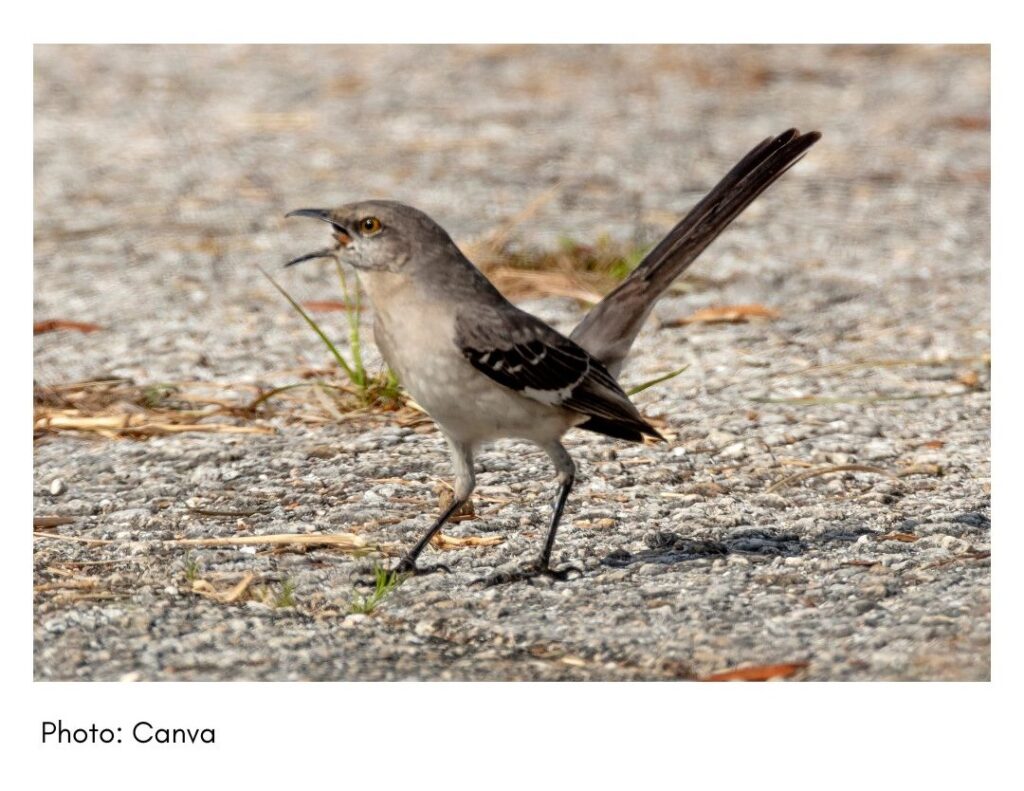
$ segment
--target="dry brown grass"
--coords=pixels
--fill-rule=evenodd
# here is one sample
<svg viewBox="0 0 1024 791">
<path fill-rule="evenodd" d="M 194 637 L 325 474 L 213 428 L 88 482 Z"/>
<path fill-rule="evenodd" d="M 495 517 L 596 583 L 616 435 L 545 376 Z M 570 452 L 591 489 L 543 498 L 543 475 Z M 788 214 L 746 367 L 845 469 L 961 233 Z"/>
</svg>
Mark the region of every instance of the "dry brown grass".
<svg viewBox="0 0 1024 791">
<path fill-rule="evenodd" d="M 387 413 L 401 425 L 419 430 L 428 419 L 414 404 L 407 404 L 403 397 L 366 403 L 363 393 L 340 381 L 323 381 L 324 370 L 298 373 L 311 379 L 280 387 L 270 388 L 249 384 L 197 382 L 181 382 L 140 385 L 125 379 L 107 379 L 35 387 L 34 395 L 34 427 L 37 438 L 49 433 L 72 431 L 110 439 L 127 438 L 139 439 L 156 435 L 189 432 L 218 433 L 271 434 L 275 429 L 267 420 L 274 417 L 302 423 L 322 423 L 345 419 L 373 418 Z"/>
</svg>

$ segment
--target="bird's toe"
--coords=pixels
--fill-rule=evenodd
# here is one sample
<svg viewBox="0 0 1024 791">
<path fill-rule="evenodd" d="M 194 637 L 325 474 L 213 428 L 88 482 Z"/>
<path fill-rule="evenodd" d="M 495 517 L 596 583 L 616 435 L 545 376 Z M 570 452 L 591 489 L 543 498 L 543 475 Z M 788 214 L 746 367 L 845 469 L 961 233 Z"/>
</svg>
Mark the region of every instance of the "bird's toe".
<svg viewBox="0 0 1024 791">
<path fill-rule="evenodd" d="M 559 569 L 555 569 L 538 561 L 534 561 L 517 568 L 498 568 L 488 576 L 474 580 L 474 584 L 490 587 L 518 582 L 532 582 L 542 579 L 564 582 L 582 576 L 583 572 L 579 567 L 569 566 Z"/>
<path fill-rule="evenodd" d="M 444 564 L 418 565 L 414 561 L 407 557 L 402 557 L 390 572 L 393 574 L 401 576 L 421 576 L 437 572 L 452 573 L 450 567 Z"/>
</svg>

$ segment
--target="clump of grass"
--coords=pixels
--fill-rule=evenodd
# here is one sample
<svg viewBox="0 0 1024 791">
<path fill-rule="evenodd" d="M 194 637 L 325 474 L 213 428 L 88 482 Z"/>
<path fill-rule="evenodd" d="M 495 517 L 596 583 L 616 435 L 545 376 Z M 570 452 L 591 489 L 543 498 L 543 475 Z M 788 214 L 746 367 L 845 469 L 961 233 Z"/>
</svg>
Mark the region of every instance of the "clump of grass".
<svg viewBox="0 0 1024 791">
<path fill-rule="evenodd" d="M 296 583 L 290 579 L 284 579 L 279 586 L 263 585 L 255 585 L 245 591 L 245 599 L 256 601 L 276 609 L 283 608 L 291 608 L 296 606 L 295 594 L 296 590 Z"/>
<path fill-rule="evenodd" d="M 180 388 L 176 385 L 167 383 L 156 383 L 144 387 L 139 398 L 140 405 L 146 408 L 152 409 L 162 405 L 168 399 L 179 392 Z"/>
<path fill-rule="evenodd" d="M 624 280 L 641 262 L 649 250 L 649 246 L 625 245 L 616 242 L 609 236 L 603 235 L 592 245 L 583 245 L 571 239 L 562 240 L 563 248 L 577 267 L 585 271 L 603 275 L 617 282 Z"/>
<path fill-rule="evenodd" d="M 382 408 L 395 409 L 402 405 L 404 399 L 404 395 L 398 378 L 390 368 L 385 367 L 374 377 L 370 378 L 364 392 L 364 403 L 368 406 L 374 405 Z"/>
<path fill-rule="evenodd" d="M 350 605 L 350 614 L 371 614 L 376 608 L 402 581 L 401 576 L 378 565 L 374 567 L 375 582 L 374 591 L 368 595 L 362 595 L 354 597 Z"/>
<path fill-rule="evenodd" d="M 617 282 L 625 279 L 643 259 L 649 248 L 645 246 L 628 245 L 617 242 L 607 235 L 602 235 L 592 244 L 585 244 L 566 236 L 559 240 L 559 253 L 542 257 L 541 262 L 548 261 L 566 266 L 575 271 L 595 274 Z"/>
<path fill-rule="evenodd" d="M 193 554 L 190 552 L 186 554 L 185 561 L 185 570 L 184 575 L 187 582 L 191 583 L 199 578 L 200 568 L 197 560 Z"/>
<path fill-rule="evenodd" d="M 279 592 L 274 600 L 274 608 L 283 608 L 294 607 L 296 603 L 294 596 L 296 589 L 296 584 L 292 579 L 287 579 L 282 582 Z"/>
<path fill-rule="evenodd" d="M 401 405 L 403 396 L 397 377 L 390 369 L 383 368 L 371 376 L 364 364 L 360 322 L 361 298 L 358 282 L 350 283 L 339 261 L 334 259 L 347 309 L 348 330 L 347 345 L 348 357 L 344 355 L 321 327 L 295 299 L 265 271 L 261 269 L 264 275 L 318 336 L 335 360 L 349 382 L 346 388 L 319 381 L 298 383 L 282 387 L 265 394 L 251 406 L 256 405 L 283 391 L 301 387 L 323 387 L 355 395 L 357 407 L 376 407 L 394 409 Z"/>
<path fill-rule="evenodd" d="M 584 243 L 570 237 L 559 237 L 556 249 L 547 251 L 519 252 L 503 247 L 499 249 L 490 248 L 489 255 L 485 255 L 485 264 L 510 266 L 517 268 L 542 271 L 553 269 L 560 269 L 586 275 L 592 275 L 615 282 L 621 281 L 632 272 L 648 252 L 649 247 L 619 242 L 606 234 L 599 237 L 592 243 Z"/>
</svg>

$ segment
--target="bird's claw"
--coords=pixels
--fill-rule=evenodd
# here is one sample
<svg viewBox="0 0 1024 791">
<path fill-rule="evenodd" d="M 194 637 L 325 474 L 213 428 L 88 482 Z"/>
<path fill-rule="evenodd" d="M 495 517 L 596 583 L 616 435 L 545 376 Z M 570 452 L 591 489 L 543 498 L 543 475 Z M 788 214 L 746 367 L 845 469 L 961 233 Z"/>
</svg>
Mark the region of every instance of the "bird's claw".
<svg viewBox="0 0 1024 791">
<path fill-rule="evenodd" d="M 569 565 L 559 569 L 554 569 L 549 567 L 543 570 L 543 574 L 557 581 L 567 581 L 572 578 L 570 575 L 575 574 L 577 578 L 583 576 L 583 570 L 577 566 Z"/>
<path fill-rule="evenodd" d="M 497 571 L 486 577 L 474 580 L 474 584 L 479 584 L 485 587 L 490 587 L 518 582 L 530 582 L 540 577 L 546 577 L 555 581 L 567 581 L 573 578 L 572 574 L 579 576 L 583 575 L 582 569 L 572 565 L 557 569 L 548 565 L 534 562 L 512 571 Z"/>
<path fill-rule="evenodd" d="M 391 572 L 393 574 L 403 576 L 420 576 L 437 572 L 452 573 L 450 568 L 446 565 L 442 564 L 437 564 L 426 566 L 417 566 L 415 562 L 404 555 L 395 565 Z"/>
</svg>

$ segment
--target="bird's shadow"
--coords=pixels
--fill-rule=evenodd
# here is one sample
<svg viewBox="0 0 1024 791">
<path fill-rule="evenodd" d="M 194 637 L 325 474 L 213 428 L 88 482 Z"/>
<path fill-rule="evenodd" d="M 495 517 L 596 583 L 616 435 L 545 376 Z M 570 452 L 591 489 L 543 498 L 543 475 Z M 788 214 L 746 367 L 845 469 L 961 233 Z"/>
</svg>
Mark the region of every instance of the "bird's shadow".
<svg viewBox="0 0 1024 791">
<path fill-rule="evenodd" d="M 807 551 L 809 545 L 800 536 L 770 529 L 751 528 L 736 531 L 724 540 L 690 539 L 670 530 L 653 531 L 643 537 L 648 549 L 632 552 L 622 549 L 611 552 L 601 561 L 603 565 L 620 568 L 639 563 L 651 563 L 668 565 L 705 558 L 725 557 L 730 554 L 736 554 L 772 557 L 788 557 L 800 555 Z M 830 536 L 835 540 L 856 540 L 859 534 Z"/>
</svg>

